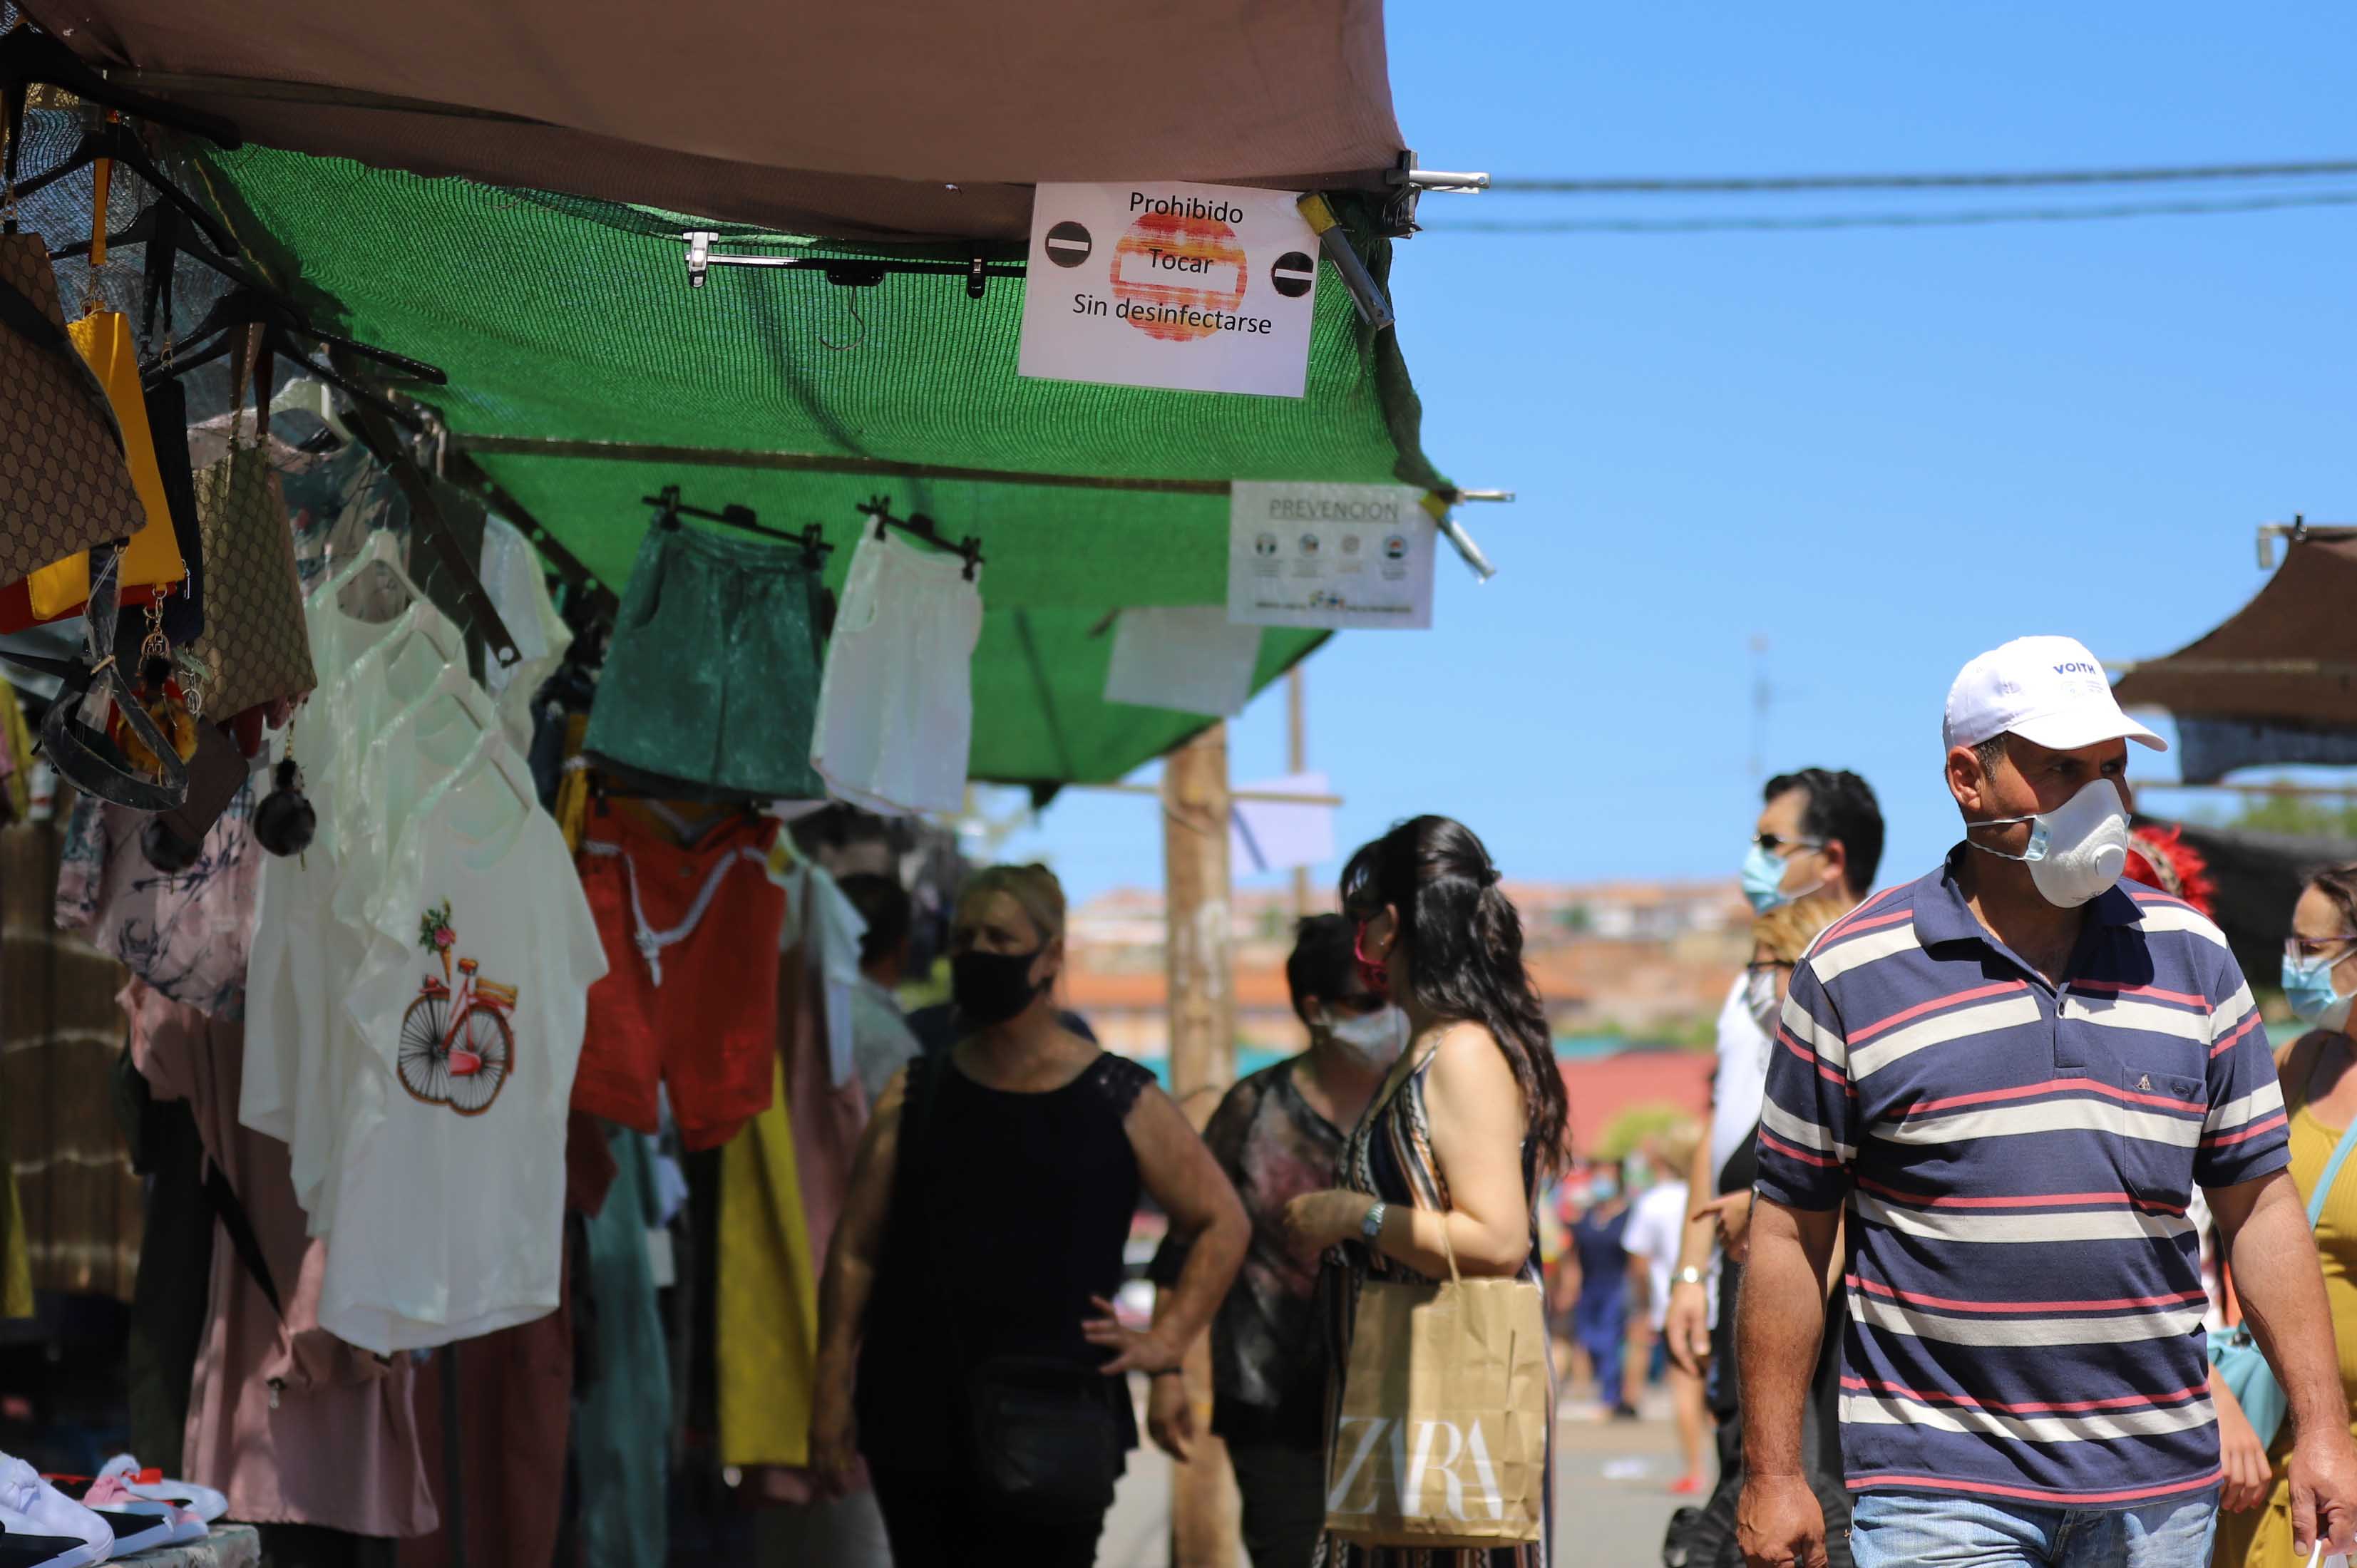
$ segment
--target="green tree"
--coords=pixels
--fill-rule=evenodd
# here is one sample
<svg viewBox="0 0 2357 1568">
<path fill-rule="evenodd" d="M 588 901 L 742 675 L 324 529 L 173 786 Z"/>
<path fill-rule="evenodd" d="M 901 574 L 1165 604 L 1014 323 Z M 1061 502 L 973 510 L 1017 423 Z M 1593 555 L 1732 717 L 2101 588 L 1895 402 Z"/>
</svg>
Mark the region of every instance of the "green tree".
<svg viewBox="0 0 2357 1568">
<path fill-rule="evenodd" d="M 1587 1152 L 1591 1158 L 1607 1162 L 1619 1161 L 1647 1140 L 1693 1120 L 1691 1113 L 1675 1104 L 1663 1101 L 1647 1101 L 1626 1107 L 1607 1124 L 1595 1147 Z"/>
<path fill-rule="evenodd" d="M 2225 825 L 2239 829 L 2315 838 L 2357 839 L 2357 799 L 2347 797 L 2334 799 L 2282 792 L 2244 795 L 2239 808 Z"/>
</svg>

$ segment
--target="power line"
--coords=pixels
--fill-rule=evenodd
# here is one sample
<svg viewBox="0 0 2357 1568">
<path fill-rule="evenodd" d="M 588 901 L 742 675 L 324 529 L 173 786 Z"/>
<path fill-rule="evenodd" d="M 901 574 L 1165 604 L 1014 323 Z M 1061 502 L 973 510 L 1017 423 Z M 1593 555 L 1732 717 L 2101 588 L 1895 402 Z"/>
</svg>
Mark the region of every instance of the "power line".
<svg viewBox="0 0 2357 1568">
<path fill-rule="evenodd" d="M 1943 212 L 1834 213 L 1790 216 L 1706 216 L 1681 219 L 1550 219 L 1444 221 L 1425 225 L 1425 232 L 1540 235 L 1589 233 L 1659 234 L 1733 231 L 1816 231 L 1879 228 L 1901 229 L 2083 221 L 2152 217 L 2212 215 L 2357 205 L 2357 189 L 2203 201 L 2136 202 L 2073 207 L 1984 209 Z"/>
<path fill-rule="evenodd" d="M 1496 178 L 1488 188 L 1494 192 L 1574 194 L 1711 194 L 1848 190 L 1956 189 L 2153 184 L 2357 175 L 2357 160 L 2269 162 L 2266 163 L 1961 173 L 1813 175 L 1756 177 L 1571 178 Z"/>
</svg>

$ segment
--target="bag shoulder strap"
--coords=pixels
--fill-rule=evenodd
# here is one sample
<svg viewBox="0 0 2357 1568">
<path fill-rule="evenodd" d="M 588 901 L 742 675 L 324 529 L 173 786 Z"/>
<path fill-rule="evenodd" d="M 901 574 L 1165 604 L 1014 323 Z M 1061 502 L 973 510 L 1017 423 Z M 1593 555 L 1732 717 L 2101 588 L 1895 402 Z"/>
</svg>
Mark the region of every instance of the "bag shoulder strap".
<svg viewBox="0 0 2357 1568">
<path fill-rule="evenodd" d="M 254 1283 L 282 1323 L 285 1314 L 276 1284 L 244 1206 L 219 1166 L 208 1157 L 202 1189 L 204 1197 L 226 1232 L 233 1250 Z"/>
<path fill-rule="evenodd" d="M 2322 1047 L 2330 1041 L 2323 1031 L 2311 1031 L 2275 1053 L 2280 1083 L 2284 1084 L 2287 1114 L 2295 1112 L 2309 1101 L 2309 1084 Z M 2338 1140 L 2310 1194 L 2308 1208 L 2309 1228 L 2313 1231 L 2343 1164 L 2357 1148 L 2357 1119 L 2353 1119 Z"/>
<path fill-rule="evenodd" d="M 0 277 L 0 324 L 65 364 L 82 388 L 119 450 L 125 449 L 125 442 L 119 421 L 103 385 L 66 333 L 31 299 L 4 277 Z"/>
<path fill-rule="evenodd" d="M 2313 1230 L 2319 1221 L 2323 1208 L 2341 1167 L 2353 1151 L 2357 1151 L 2357 1118 L 2352 1118 L 2350 1125 L 2343 1130 L 2328 1162 L 2319 1178 L 2309 1199 L 2308 1216 L 2309 1229 Z"/>
</svg>

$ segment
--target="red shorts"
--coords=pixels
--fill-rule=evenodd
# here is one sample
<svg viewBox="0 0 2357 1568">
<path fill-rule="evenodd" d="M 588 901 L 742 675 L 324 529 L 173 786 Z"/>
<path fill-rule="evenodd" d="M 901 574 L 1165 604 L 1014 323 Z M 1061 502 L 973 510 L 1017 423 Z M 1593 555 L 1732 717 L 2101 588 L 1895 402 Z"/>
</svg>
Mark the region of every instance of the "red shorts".
<svg viewBox="0 0 2357 1568">
<path fill-rule="evenodd" d="M 649 1133 L 658 1129 L 658 1082 L 667 1088 L 672 1114 L 689 1149 L 716 1148 L 771 1103 L 777 1046 L 777 972 L 786 893 L 767 874 L 767 858 L 780 824 L 769 818 L 738 817 L 713 829 L 693 847 L 683 846 L 618 808 L 589 812 L 578 863 L 585 894 L 604 941 L 609 971 L 588 992 L 587 1030 L 571 1102 L 574 1108 Z"/>
</svg>

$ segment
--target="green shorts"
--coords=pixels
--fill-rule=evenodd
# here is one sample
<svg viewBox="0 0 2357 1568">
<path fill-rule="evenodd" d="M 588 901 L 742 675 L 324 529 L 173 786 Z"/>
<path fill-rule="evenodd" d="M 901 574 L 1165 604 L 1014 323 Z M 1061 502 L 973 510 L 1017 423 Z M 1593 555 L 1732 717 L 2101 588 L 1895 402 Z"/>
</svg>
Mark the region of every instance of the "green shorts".
<svg viewBox="0 0 2357 1568">
<path fill-rule="evenodd" d="M 822 664 L 818 628 L 819 578 L 799 548 L 705 533 L 683 525 L 650 529 L 623 596 L 593 704 L 583 749 L 592 764 L 633 787 L 683 798 L 824 800 L 825 785 L 809 761 Z"/>
</svg>

